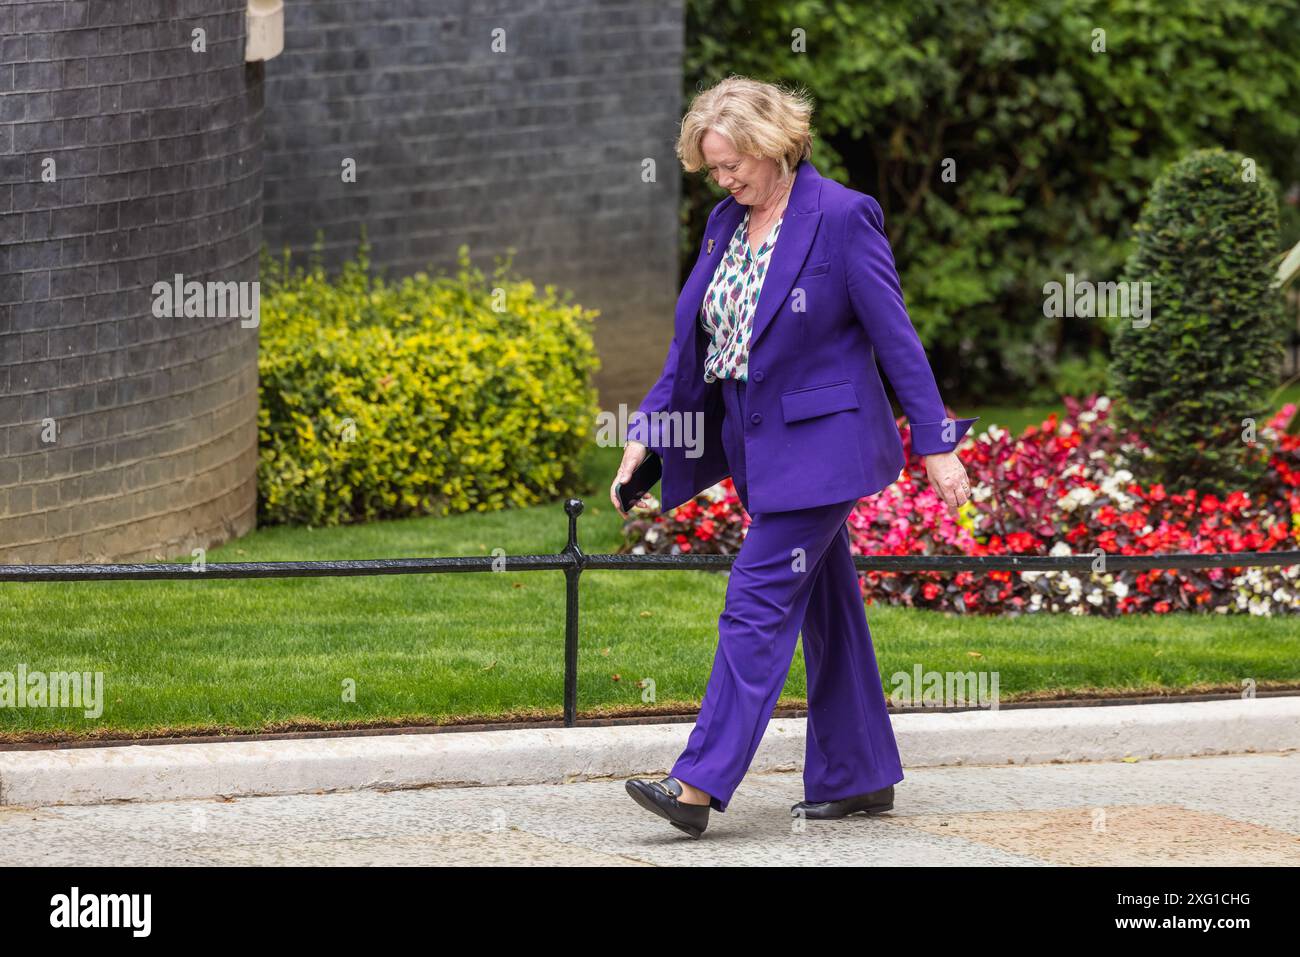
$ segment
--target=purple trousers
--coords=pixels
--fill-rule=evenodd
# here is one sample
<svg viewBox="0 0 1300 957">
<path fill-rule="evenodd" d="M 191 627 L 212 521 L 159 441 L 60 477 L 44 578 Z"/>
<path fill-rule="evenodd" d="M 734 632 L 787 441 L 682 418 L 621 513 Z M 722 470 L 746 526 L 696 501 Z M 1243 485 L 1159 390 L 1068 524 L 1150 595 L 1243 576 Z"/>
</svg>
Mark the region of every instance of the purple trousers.
<svg viewBox="0 0 1300 957">
<path fill-rule="evenodd" d="M 808 711 L 803 799 L 812 802 L 836 800 L 881 789 L 904 779 L 851 554 L 847 520 L 857 500 L 792 511 L 754 514 L 729 578 L 716 653 L 697 722 L 670 775 L 712 795 L 711 808 L 723 812 L 753 759 L 787 678 L 798 636 L 802 629 L 807 681 Z M 726 411 L 721 434 L 737 494 L 748 512 L 743 434 L 747 420 L 744 381 L 721 379 Z M 799 462 L 790 462 L 790 481 L 798 481 Z"/>
</svg>

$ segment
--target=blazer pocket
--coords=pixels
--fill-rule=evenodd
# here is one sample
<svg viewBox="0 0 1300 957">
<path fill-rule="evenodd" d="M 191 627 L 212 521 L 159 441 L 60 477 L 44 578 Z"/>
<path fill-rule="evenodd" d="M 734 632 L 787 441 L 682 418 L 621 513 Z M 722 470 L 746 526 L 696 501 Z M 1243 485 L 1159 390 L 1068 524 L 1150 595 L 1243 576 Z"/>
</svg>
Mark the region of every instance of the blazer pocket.
<svg viewBox="0 0 1300 957">
<path fill-rule="evenodd" d="M 830 268 L 830 261 L 828 260 L 823 262 L 814 264 L 801 271 L 799 275 L 799 279 L 810 278 L 826 274 Z"/>
<path fill-rule="evenodd" d="M 859 407 L 859 401 L 851 380 L 846 379 L 839 382 L 789 391 L 782 394 L 781 401 L 784 421 L 788 423 L 840 411 L 855 409 Z"/>
</svg>

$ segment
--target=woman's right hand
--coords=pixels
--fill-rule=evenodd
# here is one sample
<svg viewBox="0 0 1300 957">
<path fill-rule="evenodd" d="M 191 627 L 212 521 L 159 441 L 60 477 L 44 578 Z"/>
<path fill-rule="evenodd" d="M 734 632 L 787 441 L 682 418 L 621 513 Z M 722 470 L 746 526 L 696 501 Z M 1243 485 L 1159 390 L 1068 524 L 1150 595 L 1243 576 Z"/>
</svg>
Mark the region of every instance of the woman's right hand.
<svg viewBox="0 0 1300 957">
<path fill-rule="evenodd" d="M 617 485 L 629 481 L 635 469 L 639 466 L 646 456 L 647 446 L 637 441 L 627 441 L 625 451 L 615 479 L 610 488 L 610 497 L 615 510 L 626 519 L 629 515 L 622 510 L 616 488 Z M 640 505 L 646 504 L 652 499 L 648 490 L 633 504 L 634 508 Z"/>
</svg>

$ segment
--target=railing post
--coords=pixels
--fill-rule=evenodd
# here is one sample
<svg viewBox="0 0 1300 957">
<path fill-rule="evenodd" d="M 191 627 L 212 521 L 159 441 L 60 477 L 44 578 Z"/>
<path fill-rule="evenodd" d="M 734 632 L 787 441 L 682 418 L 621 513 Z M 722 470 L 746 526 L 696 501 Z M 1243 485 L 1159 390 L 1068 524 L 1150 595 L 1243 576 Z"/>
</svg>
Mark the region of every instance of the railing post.
<svg viewBox="0 0 1300 957">
<path fill-rule="evenodd" d="M 566 592 L 564 698 L 564 727 L 572 727 L 576 725 L 578 649 L 579 583 L 585 557 L 578 546 L 577 535 L 577 519 L 584 509 L 583 500 L 572 498 L 565 501 L 565 510 L 568 515 L 568 539 L 562 553 L 572 558 L 572 564 L 565 568 Z"/>
</svg>

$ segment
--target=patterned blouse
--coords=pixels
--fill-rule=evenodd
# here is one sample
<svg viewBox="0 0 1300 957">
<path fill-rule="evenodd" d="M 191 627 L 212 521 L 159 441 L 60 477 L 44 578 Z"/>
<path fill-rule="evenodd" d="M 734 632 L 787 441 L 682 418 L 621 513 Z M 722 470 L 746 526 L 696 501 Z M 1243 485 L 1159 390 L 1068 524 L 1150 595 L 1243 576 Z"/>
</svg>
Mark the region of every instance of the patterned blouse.
<svg viewBox="0 0 1300 957">
<path fill-rule="evenodd" d="M 747 362 L 752 318 L 783 219 L 777 221 L 756 253 L 751 250 L 748 240 L 749 211 L 747 211 L 722 256 L 703 300 L 700 315 L 701 325 L 711 336 L 705 363 L 704 381 L 712 382 L 719 378 L 730 378 L 747 381 Z"/>
</svg>

